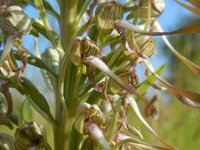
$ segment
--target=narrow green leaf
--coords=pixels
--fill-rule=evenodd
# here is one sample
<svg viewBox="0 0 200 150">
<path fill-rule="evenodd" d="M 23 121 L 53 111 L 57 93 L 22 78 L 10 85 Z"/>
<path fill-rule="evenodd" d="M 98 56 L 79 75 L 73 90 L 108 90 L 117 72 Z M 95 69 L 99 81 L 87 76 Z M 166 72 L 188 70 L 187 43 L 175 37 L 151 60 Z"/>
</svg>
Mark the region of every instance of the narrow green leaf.
<svg viewBox="0 0 200 150">
<path fill-rule="evenodd" d="M 196 8 L 186 5 L 183 3 L 177 0 L 175 0 L 178 4 L 185 8 L 194 14 L 200 17 L 200 9 Z"/>
<path fill-rule="evenodd" d="M 45 10 L 46 8 L 47 13 L 51 14 L 53 16 L 58 20 L 59 20 L 59 15 L 56 11 L 47 0 L 42 0 L 44 5 Z M 36 6 L 34 2 L 34 0 L 21 0 L 26 3 L 24 4 L 29 4 L 36 8 Z"/>
<path fill-rule="evenodd" d="M 60 43 L 60 40 L 58 34 L 49 27 L 47 31 L 46 27 L 44 23 L 37 19 L 33 19 L 33 24 L 32 24 L 35 29 L 42 35 L 50 41 L 51 41 L 53 46 L 54 46 L 54 49 L 55 47 L 61 56 L 63 56 L 64 55 L 63 50 L 61 47 L 62 47 Z"/>
<path fill-rule="evenodd" d="M 18 115 L 15 109 L 16 108 L 14 108 L 10 117 L 9 118 L 9 119 L 13 124 L 18 125 Z"/>
<path fill-rule="evenodd" d="M 22 77 L 22 83 L 21 81 L 22 90 L 24 91 L 22 91 L 18 89 L 18 91 L 24 95 L 25 94 L 29 100 L 30 97 L 31 103 L 36 110 L 38 110 L 41 115 L 45 116 L 45 118 L 48 117 L 46 118 L 52 122 L 50 123 L 54 123 L 54 119 L 50 111 L 50 109 L 46 99 L 45 98 L 31 82 L 31 81 L 26 78 Z M 41 113 L 42 111 L 42 115 Z M 22 93 L 23 92 L 25 93 Z"/>
<path fill-rule="evenodd" d="M 27 101 L 26 98 L 21 105 L 19 111 L 19 119 L 18 124 L 19 122 L 19 127 L 22 128 L 24 123 L 24 107 Z"/>
<path fill-rule="evenodd" d="M 76 10 L 78 10 L 77 14 L 78 13 L 77 18 L 78 22 L 86 11 L 86 8 L 87 10 L 89 3 L 90 5 L 90 0 L 86 0 L 82 1 L 84 0 L 79 0 L 78 5 L 78 9 Z"/>
<path fill-rule="evenodd" d="M 161 138 L 152 128 L 146 121 L 143 117 L 142 114 L 141 114 L 137 104 L 135 100 L 131 95 L 127 95 L 127 99 L 130 103 L 130 104 L 134 111 L 137 116 L 140 120 L 151 133 L 162 143 L 168 148 L 172 150 L 175 150 L 175 148 L 170 145 Z"/>
<path fill-rule="evenodd" d="M 51 42 L 55 49 L 56 48 L 57 48 L 59 43 L 56 42 L 56 39 L 58 42 L 57 37 L 56 38 L 54 33 L 53 35 L 52 29 L 48 21 L 46 14 L 46 10 L 45 8 L 42 0 L 34 0 L 35 2 L 35 6 L 36 4 L 37 9 L 39 12 L 41 18 L 44 24 L 45 28 L 44 28 L 48 37 L 48 38 Z"/>
<path fill-rule="evenodd" d="M 143 81 L 137 89 L 137 92 L 141 94 L 142 95 L 146 94 L 145 93 L 151 85 L 152 84 L 155 82 L 156 78 L 154 75 L 150 75 L 145 81 Z M 164 70 L 165 66 L 165 64 L 164 64 L 156 70 L 156 74 L 160 75 Z"/>
<path fill-rule="evenodd" d="M 29 54 L 27 55 L 28 61 L 28 63 L 34 66 L 45 70 L 49 72 L 53 75 L 56 76 L 56 75 L 44 62 L 40 59 L 31 54 Z M 12 50 L 12 51 L 14 55 L 17 60 L 21 60 L 21 59 L 18 52 L 14 50 Z M 1 51 L 0 53 L 1 55 Z"/>
</svg>

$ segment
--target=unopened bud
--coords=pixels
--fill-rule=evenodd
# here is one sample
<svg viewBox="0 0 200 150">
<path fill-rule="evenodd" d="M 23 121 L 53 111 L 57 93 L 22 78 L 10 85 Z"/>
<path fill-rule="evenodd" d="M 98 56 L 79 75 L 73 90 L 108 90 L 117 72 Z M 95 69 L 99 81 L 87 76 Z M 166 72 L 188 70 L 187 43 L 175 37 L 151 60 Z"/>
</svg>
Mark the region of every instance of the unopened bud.
<svg viewBox="0 0 200 150">
<path fill-rule="evenodd" d="M 44 147 L 46 143 L 46 132 L 45 132 L 43 127 L 35 122 L 30 122 L 26 124 L 25 123 L 24 127 L 20 128 L 17 129 L 15 135 L 15 144 L 16 150 L 26 150 L 33 147 L 36 149 L 40 149 Z"/>
<path fill-rule="evenodd" d="M 130 16 L 134 18 L 138 17 L 145 20 L 146 19 L 148 19 L 149 7 L 151 7 L 150 10 L 150 18 L 156 18 L 160 16 L 164 10 L 165 6 L 165 4 L 164 0 L 154 0 L 149 3 L 150 0 L 143 0 L 141 5 L 142 6 L 138 7 L 138 9 L 132 12 L 128 17 L 129 19 L 130 17 Z"/>
<path fill-rule="evenodd" d="M 106 119 L 106 117 L 98 107 L 99 106 L 94 105 L 91 105 L 90 108 L 88 108 L 80 113 L 75 122 L 75 127 L 77 131 L 81 133 L 81 134 L 85 132 L 86 134 L 85 128 L 85 124 L 86 122 L 90 122 L 95 124 L 100 128 L 102 128 L 104 126 Z"/>
<path fill-rule="evenodd" d="M 101 53 L 101 49 L 90 39 L 87 37 L 83 38 L 79 37 L 76 37 L 72 46 L 72 48 L 70 54 L 71 60 L 75 65 L 80 66 L 82 65 L 82 60 L 90 56 L 94 56 L 99 57 L 100 53 Z"/>
<path fill-rule="evenodd" d="M 124 71 L 117 75 L 124 81 L 124 82 L 133 86 L 133 87 L 137 87 L 139 85 L 139 81 L 137 75 L 135 74 L 136 73 L 130 72 L 126 70 L 127 71 Z M 118 85 L 118 84 L 111 80 L 109 82 L 109 89 L 112 94 L 116 94 L 119 95 L 123 94 L 124 89 Z"/>
<path fill-rule="evenodd" d="M 126 39 L 131 50 L 132 51 L 124 51 L 125 55 L 128 56 L 131 61 L 134 62 L 138 59 L 138 56 L 134 53 L 137 53 L 138 50 L 140 52 L 147 57 L 149 57 L 154 53 L 155 47 L 155 43 L 152 37 L 145 36 L 143 35 L 133 33 L 135 32 L 128 31 L 124 34 L 126 35 Z"/>
<path fill-rule="evenodd" d="M 59 70 L 60 57 L 59 52 L 55 49 L 51 48 L 47 48 L 44 53 L 43 53 L 41 57 L 42 57 L 42 59 L 47 66 L 53 71 L 57 74 L 58 74 Z"/>
<path fill-rule="evenodd" d="M 94 56 L 99 57 L 101 51 L 99 47 L 95 44 L 96 43 L 92 41 L 92 40 L 87 37 L 85 38 L 83 38 L 81 42 L 81 50 L 83 57 L 85 57 Z"/>
<path fill-rule="evenodd" d="M 30 31 L 32 26 L 32 22 L 30 18 L 26 15 L 22 8 L 18 6 L 10 6 L 6 8 L 3 8 L 1 12 L 0 13 L 0 26 L 3 31 L 4 32 L 8 34 L 15 34 L 19 32 L 19 33 L 24 34 L 28 34 Z"/>
<path fill-rule="evenodd" d="M 117 20 L 121 20 L 123 16 L 123 12 L 121 4 L 115 1 L 110 1 L 112 2 L 106 2 L 102 3 L 97 7 L 95 15 L 96 15 L 97 25 L 99 32 L 105 34 L 110 34 L 113 30 L 115 26 L 115 21 Z"/>
</svg>

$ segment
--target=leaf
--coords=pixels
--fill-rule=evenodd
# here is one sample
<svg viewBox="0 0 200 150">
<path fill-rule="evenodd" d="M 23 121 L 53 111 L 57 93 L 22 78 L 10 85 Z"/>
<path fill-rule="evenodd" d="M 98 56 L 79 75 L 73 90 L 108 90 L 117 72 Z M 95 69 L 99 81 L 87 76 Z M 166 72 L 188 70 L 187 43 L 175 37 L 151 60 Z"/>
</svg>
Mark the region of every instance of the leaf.
<svg viewBox="0 0 200 150">
<path fill-rule="evenodd" d="M 151 84 L 155 82 L 156 78 L 154 75 L 150 75 L 145 81 L 143 81 L 137 89 L 137 92 L 141 94 L 142 95 L 146 94 L 145 93 L 151 85 Z M 165 65 L 164 63 L 163 65 L 156 70 L 156 74 L 158 74 L 158 75 L 162 73 L 164 71 Z"/>
<path fill-rule="evenodd" d="M 130 30 L 135 32 L 138 33 L 145 35 L 149 35 L 158 36 L 164 35 L 179 34 L 189 33 L 193 34 L 200 33 L 200 23 L 196 24 L 189 25 L 185 27 L 178 29 L 174 31 L 168 32 L 157 32 L 147 31 L 140 29 L 136 26 L 126 21 L 121 21 L 117 20 L 116 23 L 116 25 L 122 28 Z"/>
<path fill-rule="evenodd" d="M 174 148 L 162 139 L 152 128 L 145 120 L 140 112 L 140 111 L 137 104 L 135 100 L 132 96 L 128 94 L 127 96 L 127 100 L 128 100 L 135 113 L 140 120 L 152 134 L 162 143 L 167 147 L 172 150 L 175 150 L 175 148 Z"/>
<path fill-rule="evenodd" d="M 50 109 L 46 99 L 45 98 L 32 83 L 31 81 L 26 78 L 22 77 L 22 81 L 20 82 L 21 86 L 22 87 L 17 87 L 17 90 L 22 94 L 27 96 L 27 97 L 30 101 L 33 107 L 42 115 L 46 118 L 52 122 L 50 123 L 54 123 L 54 119 L 50 111 Z M 22 89 L 19 89 L 20 88 Z"/>
<path fill-rule="evenodd" d="M 58 44 L 58 39 L 52 31 L 53 31 L 48 21 L 46 14 L 46 10 L 45 8 L 42 0 L 34 0 L 35 2 L 36 7 L 39 12 L 40 16 L 45 27 L 44 30 L 45 30 L 49 40 L 51 41 L 52 45 L 56 48 L 57 48 L 59 43 Z"/>
<path fill-rule="evenodd" d="M 33 19 L 33 24 L 32 24 L 35 29 L 46 38 L 50 41 L 51 41 L 53 46 L 55 47 L 53 48 L 56 48 L 60 55 L 63 56 L 64 54 L 63 49 L 61 47 L 63 46 L 61 46 L 59 37 L 57 33 L 50 28 L 52 27 L 50 27 L 47 29 L 45 25 L 39 20 L 37 19 Z"/>
<path fill-rule="evenodd" d="M 27 101 L 26 98 L 21 105 L 19 109 L 19 121 L 18 121 L 19 123 L 19 127 L 22 128 L 23 127 L 24 119 L 24 107 Z"/>
<path fill-rule="evenodd" d="M 200 17 L 200 9 L 196 8 L 186 5 L 181 2 L 177 0 L 175 0 L 178 4 L 190 11 L 194 14 Z"/>
<path fill-rule="evenodd" d="M 9 119 L 13 124 L 18 125 L 18 115 L 15 109 L 16 108 L 14 108 L 12 113 L 10 117 L 9 118 Z"/>
<path fill-rule="evenodd" d="M 51 74 L 55 76 L 56 75 L 44 62 L 40 59 L 29 53 L 27 56 L 28 60 L 28 63 L 34 66 L 45 70 L 50 72 Z M 21 60 L 21 59 L 18 52 L 14 50 L 11 51 L 13 52 L 15 57 L 17 60 Z M 1 51 L 0 53 L 1 55 Z"/>
<path fill-rule="evenodd" d="M 47 0 L 42 0 L 45 8 L 47 11 L 47 13 L 51 14 L 53 16 L 58 20 L 59 20 L 59 16 L 60 17 L 58 13 L 56 11 Z M 22 0 L 25 4 L 29 4 L 36 8 L 36 6 L 34 2 L 34 0 Z"/>
</svg>

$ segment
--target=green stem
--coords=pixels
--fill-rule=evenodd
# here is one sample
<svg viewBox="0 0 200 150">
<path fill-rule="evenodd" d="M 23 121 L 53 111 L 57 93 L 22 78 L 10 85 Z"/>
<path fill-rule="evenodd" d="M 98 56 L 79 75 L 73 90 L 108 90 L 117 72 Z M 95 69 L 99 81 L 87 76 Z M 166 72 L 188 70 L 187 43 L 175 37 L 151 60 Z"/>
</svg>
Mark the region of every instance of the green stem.
<svg viewBox="0 0 200 150">
<path fill-rule="evenodd" d="M 147 30 L 150 22 L 151 16 L 151 0 L 148 0 L 148 4 L 147 17 L 146 23 L 144 29 L 145 30 Z"/>
<path fill-rule="evenodd" d="M 63 132 L 63 122 L 67 121 L 66 120 L 66 118 L 68 111 L 66 109 L 65 104 L 64 93 L 63 95 L 64 87 L 64 83 L 66 70 L 68 66 L 69 62 L 69 58 L 67 54 L 65 54 L 62 61 L 60 65 L 60 72 L 56 84 L 57 82 L 56 88 L 56 92 L 55 90 L 56 96 L 56 112 L 55 116 L 56 120 L 56 126 L 54 130 L 54 139 L 55 143 L 54 145 L 56 150 L 64 150 L 64 144 L 65 140 L 64 139 L 60 140 L 57 140 L 64 136 L 62 135 L 66 132 Z"/>
<path fill-rule="evenodd" d="M 69 54 L 73 39 L 75 35 L 78 30 L 78 24 L 75 19 L 76 19 L 77 9 L 78 0 L 62 0 L 64 1 L 59 1 L 61 13 L 60 19 L 59 21 L 60 25 L 61 43 L 65 53 L 60 64 L 60 71 L 57 79 L 55 92 L 56 94 L 56 113 L 55 118 L 56 122 L 56 126 L 54 129 L 54 149 L 57 150 L 66 150 L 69 146 L 67 141 L 71 131 L 72 127 L 72 121 L 69 116 L 67 108 L 65 104 L 64 91 L 64 84 L 66 72 L 69 62 L 69 58 L 68 54 Z"/>
<path fill-rule="evenodd" d="M 61 8 L 60 26 L 61 42 L 61 43 L 66 53 L 69 53 L 72 42 L 75 35 L 78 30 L 79 26 L 79 22 L 76 21 L 77 12 L 77 8 L 78 0 L 65 0 L 62 5 Z"/>
</svg>

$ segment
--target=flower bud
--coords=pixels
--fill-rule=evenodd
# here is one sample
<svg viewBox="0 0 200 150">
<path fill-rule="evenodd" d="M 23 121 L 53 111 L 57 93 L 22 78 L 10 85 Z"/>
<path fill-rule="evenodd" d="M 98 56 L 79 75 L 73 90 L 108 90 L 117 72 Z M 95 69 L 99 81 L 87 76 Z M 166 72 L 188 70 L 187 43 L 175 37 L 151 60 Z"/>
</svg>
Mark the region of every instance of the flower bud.
<svg viewBox="0 0 200 150">
<path fill-rule="evenodd" d="M 75 65 L 80 66 L 82 65 L 82 60 L 92 55 L 98 57 L 99 57 L 100 53 L 101 53 L 101 49 L 94 43 L 96 42 L 94 42 L 87 37 L 83 38 L 79 37 L 76 37 L 73 43 L 70 54 L 71 60 Z"/>
<path fill-rule="evenodd" d="M 149 57 L 154 53 L 155 47 L 155 43 L 152 37 L 142 35 L 133 33 L 134 32 L 129 31 L 128 30 L 125 34 L 127 42 L 128 42 L 128 44 L 132 51 L 124 51 L 124 54 L 133 62 L 135 62 L 138 58 L 139 57 L 135 54 L 133 53 L 136 52 L 138 50 L 144 55 L 147 57 Z"/>
<path fill-rule="evenodd" d="M 60 57 L 59 52 L 55 49 L 51 48 L 47 48 L 44 53 L 43 53 L 41 57 L 42 57 L 42 59 L 47 66 L 53 71 L 57 74 L 58 74 L 59 70 Z"/>
<path fill-rule="evenodd" d="M 164 0 L 154 0 L 150 2 L 150 4 L 151 6 L 149 6 L 149 0 L 143 0 L 141 6 L 139 6 L 137 10 L 134 11 L 127 17 L 130 18 L 130 16 L 134 18 L 137 18 L 138 17 L 145 20 L 146 19 L 148 19 L 148 15 L 149 7 L 150 7 L 151 7 L 150 11 L 150 18 L 156 18 L 160 16 L 164 10 L 165 6 L 165 4 Z"/>
<path fill-rule="evenodd" d="M 101 51 L 99 47 L 94 43 L 96 42 L 94 42 L 90 39 L 87 37 L 85 38 L 83 38 L 81 42 L 81 51 L 84 58 L 88 57 L 92 55 L 93 56 L 99 57 Z"/>
<path fill-rule="evenodd" d="M 36 149 L 40 149 L 44 147 L 46 143 L 46 132 L 45 132 L 43 127 L 35 122 L 30 122 L 26 124 L 25 123 L 24 127 L 20 128 L 17 129 L 15 133 L 15 144 L 16 150 L 26 150 L 33 147 Z"/>
<path fill-rule="evenodd" d="M 92 107 L 86 111 L 87 116 L 86 114 L 86 120 L 90 120 L 91 121 L 100 127 L 104 125 L 105 123 L 105 116 L 99 108 L 95 105 L 92 105 L 94 106 L 90 106 Z"/>
<path fill-rule="evenodd" d="M 32 26 L 32 22 L 30 18 L 26 15 L 22 8 L 18 6 L 10 6 L 6 8 L 4 8 L 3 7 L 2 12 L 0 12 L 0 26 L 3 31 L 4 32 L 8 34 L 15 34 L 19 32 L 22 34 L 28 34 L 30 31 Z"/>
<path fill-rule="evenodd" d="M 115 1 L 110 1 L 112 2 L 105 2 L 100 4 L 97 8 L 95 13 L 97 24 L 98 29 L 100 32 L 101 33 L 106 34 L 110 34 L 113 30 L 115 26 L 115 21 L 117 20 L 121 20 L 123 16 L 123 11 L 120 3 L 119 3 Z"/>
<path fill-rule="evenodd" d="M 139 85 L 139 81 L 137 75 L 135 73 L 127 71 L 128 70 L 126 70 L 122 72 L 117 75 L 125 82 L 132 85 L 132 86 L 137 87 Z M 121 94 L 123 93 L 124 89 L 121 87 L 115 82 L 111 80 L 109 82 L 109 89 L 112 94 L 122 95 Z"/>
<path fill-rule="evenodd" d="M 81 133 L 81 134 L 85 132 L 86 134 L 85 128 L 85 124 L 86 122 L 90 122 L 95 124 L 100 128 L 102 128 L 104 126 L 106 118 L 104 114 L 102 112 L 98 107 L 99 106 L 94 105 L 90 105 L 90 107 L 82 111 L 77 118 L 75 122 L 75 127 L 77 131 Z"/>
</svg>

